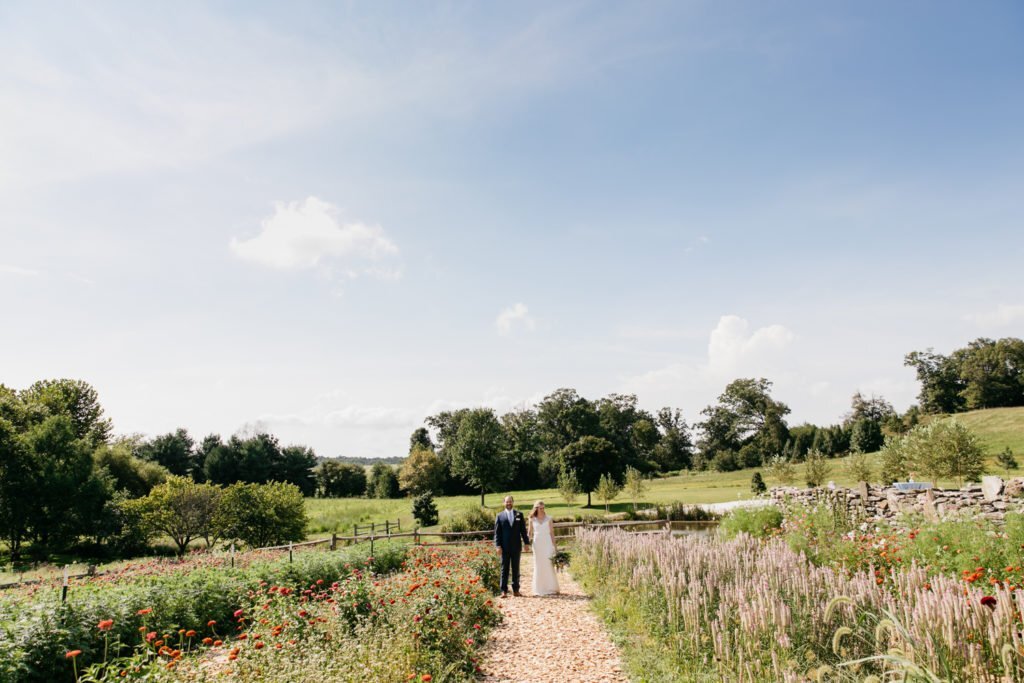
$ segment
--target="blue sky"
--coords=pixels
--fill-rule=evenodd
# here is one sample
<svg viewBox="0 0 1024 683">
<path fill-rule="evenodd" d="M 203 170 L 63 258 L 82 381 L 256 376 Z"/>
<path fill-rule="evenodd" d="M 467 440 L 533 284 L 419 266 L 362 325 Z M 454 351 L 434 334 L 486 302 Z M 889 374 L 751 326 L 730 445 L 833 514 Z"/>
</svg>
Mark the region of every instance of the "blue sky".
<svg viewBox="0 0 1024 683">
<path fill-rule="evenodd" d="M 0 382 L 20 388 L 39 378 L 69 376 L 93 382 L 118 431 L 157 434 L 183 425 L 198 436 L 259 424 L 325 455 L 402 456 L 410 433 L 429 414 L 454 406 L 488 405 L 504 411 L 570 385 L 589 397 L 633 391 L 645 407 L 678 406 L 690 422 L 737 376 L 767 376 L 792 410 L 791 423 L 837 421 L 855 390 L 882 395 L 903 410 L 918 391 L 903 354 L 930 346 L 945 353 L 979 336 L 1021 336 L 1024 331 L 1024 8 L 1018 3 L 867 2 L 471 3 L 181 3 L 8 3 L 0 5 L 0 300 L 6 320 L 0 339 Z"/>
</svg>

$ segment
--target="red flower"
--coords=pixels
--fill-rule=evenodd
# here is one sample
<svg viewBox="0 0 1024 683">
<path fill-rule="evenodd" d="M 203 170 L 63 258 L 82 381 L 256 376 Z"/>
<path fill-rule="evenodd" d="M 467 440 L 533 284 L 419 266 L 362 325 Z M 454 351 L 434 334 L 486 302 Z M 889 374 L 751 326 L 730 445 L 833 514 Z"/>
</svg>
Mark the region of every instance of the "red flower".
<svg viewBox="0 0 1024 683">
<path fill-rule="evenodd" d="M 146 615 L 151 613 L 153 609 L 149 608 L 144 608 L 146 609 L 142 609 L 138 610 L 137 615 Z"/>
<path fill-rule="evenodd" d="M 73 659 L 82 654 L 82 651 L 77 649 L 69 651 L 65 655 L 67 659 Z"/>
<path fill-rule="evenodd" d="M 988 607 L 993 610 L 995 610 L 997 603 L 996 597 L 991 596 L 985 596 L 980 599 L 981 604 Z"/>
<path fill-rule="evenodd" d="M 110 619 L 105 620 L 101 620 L 97 625 L 99 630 L 103 631 L 107 631 L 111 630 L 114 624 L 114 620 Z"/>
<path fill-rule="evenodd" d="M 423 674 L 421 677 L 421 681 L 432 681 L 432 675 L 428 673 L 429 674 Z"/>
<path fill-rule="evenodd" d="M 212 627 L 216 625 L 217 622 L 214 620 L 210 620 L 207 624 L 208 627 Z"/>
<path fill-rule="evenodd" d="M 241 618 L 244 613 L 244 609 L 240 609 L 234 612 L 234 617 L 237 618 Z"/>
</svg>

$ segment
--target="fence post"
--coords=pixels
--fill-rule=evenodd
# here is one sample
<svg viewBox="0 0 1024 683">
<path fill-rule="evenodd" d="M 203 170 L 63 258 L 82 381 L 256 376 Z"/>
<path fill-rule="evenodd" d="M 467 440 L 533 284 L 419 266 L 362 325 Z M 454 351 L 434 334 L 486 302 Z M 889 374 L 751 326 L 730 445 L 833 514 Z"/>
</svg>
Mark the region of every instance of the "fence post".
<svg viewBox="0 0 1024 683">
<path fill-rule="evenodd" d="M 374 553 L 375 534 L 371 533 L 370 540 L 371 541 L 370 556 L 372 557 Z"/>
<path fill-rule="evenodd" d="M 337 532 L 332 532 L 332 536 L 330 548 L 331 551 L 335 551 L 337 548 Z"/>
<path fill-rule="evenodd" d="M 419 545 L 420 541 L 419 540 L 419 527 L 414 528 L 414 545 Z"/>
<path fill-rule="evenodd" d="M 68 590 L 68 565 L 65 565 L 63 571 L 62 599 L 62 603 L 66 602 Z"/>
<path fill-rule="evenodd" d="M 353 527 L 353 537 L 358 536 L 358 524 L 354 524 Z"/>
<path fill-rule="evenodd" d="M 231 567 L 234 568 L 235 566 L 235 544 L 233 540 L 230 545 L 230 557 Z"/>
<path fill-rule="evenodd" d="M 293 545 L 291 541 L 289 543 L 289 562 L 292 563 L 293 559 Z"/>
<path fill-rule="evenodd" d="M 390 535 L 390 524 L 389 520 L 385 520 L 385 530 L 386 534 Z"/>
<path fill-rule="evenodd" d="M 399 520 L 396 520 L 397 529 L 400 534 L 401 531 L 401 527 L 400 518 L 397 519 Z"/>
</svg>

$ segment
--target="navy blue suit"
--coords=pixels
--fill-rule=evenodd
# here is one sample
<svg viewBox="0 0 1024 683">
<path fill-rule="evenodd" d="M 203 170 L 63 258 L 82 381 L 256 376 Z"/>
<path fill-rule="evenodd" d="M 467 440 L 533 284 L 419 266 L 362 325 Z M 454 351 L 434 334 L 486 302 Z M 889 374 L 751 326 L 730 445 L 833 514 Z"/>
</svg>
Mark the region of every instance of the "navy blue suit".
<svg viewBox="0 0 1024 683">
<path fill-rule="evenodd" d="M 511 569 L 512 587 L 514 592 L 518 592 L 520 587 L 520 559 L 523 546 L 529 546 L 529 538 L 523 513 L 513 509 L 514 519 L 511 525 L 507 518 L 507 511 L 503 509 L 496 517 L 494 536 L 494 545 L 502 550 L 502 560 L 500 586 L 503 593 L 508 592 L 509 574 Z"/>
</svg>

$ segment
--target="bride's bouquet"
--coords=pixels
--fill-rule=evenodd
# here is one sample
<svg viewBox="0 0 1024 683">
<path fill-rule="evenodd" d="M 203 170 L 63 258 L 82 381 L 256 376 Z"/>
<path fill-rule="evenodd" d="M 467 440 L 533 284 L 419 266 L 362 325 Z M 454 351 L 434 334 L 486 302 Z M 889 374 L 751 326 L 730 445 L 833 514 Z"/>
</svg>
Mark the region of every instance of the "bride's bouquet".
<svg viewBox="0 0 1024 683">
<path fill-rule="evenodd" d="M 562 551 L 557 551 L 551 558 L 552 564 L 556 570 L 560 572 L 569 565 L 571 559 L 569 553 Z"/>
</svg>

